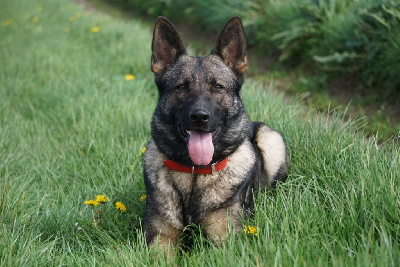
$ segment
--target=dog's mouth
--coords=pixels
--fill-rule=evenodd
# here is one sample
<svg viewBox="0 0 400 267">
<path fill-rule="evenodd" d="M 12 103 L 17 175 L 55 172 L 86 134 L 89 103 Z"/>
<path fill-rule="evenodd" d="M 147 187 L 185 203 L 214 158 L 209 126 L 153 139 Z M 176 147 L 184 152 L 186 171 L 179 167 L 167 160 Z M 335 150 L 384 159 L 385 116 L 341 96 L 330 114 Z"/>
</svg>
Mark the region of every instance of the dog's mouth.
<svg viewBox="0 0 400 267">
<path fill-rule="evenodd" d="M 189 155 L 192 161 L 196 165 L 208 165 L 211 163 L 214 152 L 214 146 L 213 142 L 218 134 L 221 128 L 217 128 L 217 130 L 210 132 L 201 131 L 197 130 L 185 130 L 179 127 L 183 138 L 187 141 L 188 145 Z"/>
<path fill-rule="evenodd" d="M 208 133 L 211 133 L 212 135 L 212 140 L 213 142 L 216 138 L 221 129 L 221 127 L 219 127 L 214 131 L 207 132 L 199 130 L 195 130 L 189 131 L 191 130 L 186 130 L 179 125 L 178 127 L 182 138 L 183 139 L 187 142 L 189 141 L 190 136 L 190 132 Z"/>
</svg>

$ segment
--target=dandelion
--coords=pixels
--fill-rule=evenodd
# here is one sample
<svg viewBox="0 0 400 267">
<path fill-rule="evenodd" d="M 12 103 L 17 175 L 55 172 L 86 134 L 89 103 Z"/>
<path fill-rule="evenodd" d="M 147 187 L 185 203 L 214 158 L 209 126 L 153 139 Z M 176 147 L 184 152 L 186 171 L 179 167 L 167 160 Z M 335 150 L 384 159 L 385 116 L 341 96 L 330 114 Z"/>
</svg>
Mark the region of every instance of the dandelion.
<svg viewBox="0 0 400 267">
<path fill-rule="evenodd" d="M 117 210 L 118 210 L 122 213 L 126 211 L 126 206 L 121 202 L 116 202 L 115 205 Z"/>
<path fill-rule="evenodd" d="M 42 5 L 41 7 L 40 5 L 36 7 L 36 11 L 41 11 L 42 9 Z"/>
<path fill-rule="evenodd" d="M 104 203 L 103 204 L 109 201 L 111 199 L 107 197 L 104 196 L 106 195 L 97 195 L 96 197 L 96 201 L 100 203 Z"/>
<path fill-rule="evenodd" d="M 66 33 L 70 32 L 70 28 L 69 27 L 65 27 L 64 30 L 65 34 Z"/>
<path fill-rule="evenodd" d="M 69 17 L 69 19 L 68 19 L 70 22 L 74 22 L 75 21 L 75 17 Z"/>
<path fill-rule="evenodd" d="M 246 234 L 250 234 L 256 236 L 258 236 L 257 229 L 256 227 L 252 226 L 248 225 L 250 226 L 244 225 L 244 229 L 243 229 Z"/>
<path fill-rule="evenodd" d="M 100 27 L 95 26 L 91 28 L 91 32 L 94 33 L 98 33 L 100 31 Z"/>
<path fill-rule="evenodd" d="M 89 17 L 90 13 L 89 12 L 85 12 L 84 15 L 85 17 Z"/>
<path fill-rule="evenodd" d="M 128 81 L 133 81 L 135 78 L 135 76 L 131 74 L 127 74 L 126 76 L 125 74 L 125 80 Z"/>
<path fill-rule="evenodd" d="M 146 146 L 141 149 L 141 154 L 144 154 L 145 153 L 147 149 Z"/>
<path fill-rule="evenodd" d="M 88 200 L 84 202 L 84 204 L 93 208 L 98 206 L 99 204 L 99 202 L 95 200 Z"/>
<path fill-rule="evenodd" d="M 14 20 L 12 19 L 8 19 L 10 20 L 7 20 L 1 23 L 1 26 L 4 26 L 2 27 L 7 26 L 13 23 Z"/>
<path fill-rule="evenodd" d="M 78 18 L 82 15 L 80 13 L 76 13 L 75 16 L 77 18 Z"/>
<path fill-rule="evenodd" d="M 141 201 L 145 201 L 147 199 L 147 195 L 145 194 L 141 195 L 142 196 L 138 199 Z"/>
<path fill-rule="evenodd" d="M 35 23 L 37 23 L 39 21 L 39 17 L 37 16 L 36 16 L 32 18 L 32 22 Z"/>
</svg>

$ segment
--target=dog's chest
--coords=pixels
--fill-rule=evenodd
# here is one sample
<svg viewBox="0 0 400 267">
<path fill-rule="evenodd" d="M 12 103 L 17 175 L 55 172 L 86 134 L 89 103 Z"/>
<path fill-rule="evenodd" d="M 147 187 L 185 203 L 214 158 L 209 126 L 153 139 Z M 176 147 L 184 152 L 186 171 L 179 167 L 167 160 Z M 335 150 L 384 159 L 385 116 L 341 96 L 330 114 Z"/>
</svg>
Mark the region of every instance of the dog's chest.
<svg viewBox="0 0 400 267">
<path fill-rule="evenodd" d="M 235 195 L 240 185 L 248 178 L 254 167 L 255 161 L 255 153 L 250 143 L 246 141 L 229 157 L 226 168 L 214 174 L 210 174 L 202 175 L 198 174 L 184 173 L 168 170 L 167 178 L 172 183 L 174 188 L 177 190 L 182 202 L 183 207 L 187 216 L 196 217 L 205 211 L 210 209 L 217 208 L 230 199 Z"/>
<path fill-rule="evenodd" d="M 153 189 L 149 192 L 163 207 L 163 213 L 172 223 L 178 227 L 182 226 L 182 222 L 197 222 L 206 213 L 221 207 L 236 194 L 240 186 L 250 175 L 254 170 L 256 158 L 255 152 L 249 140 L 245 140 L 229 158 L 226 168 L 217 173 L 213 174 L 201 175 L 175 171 L 167 168 L 163 163 L 167 158 L 159 151 L 153 141 L 148 144 L 144 162 L 147 181 Z"/>
</svg>

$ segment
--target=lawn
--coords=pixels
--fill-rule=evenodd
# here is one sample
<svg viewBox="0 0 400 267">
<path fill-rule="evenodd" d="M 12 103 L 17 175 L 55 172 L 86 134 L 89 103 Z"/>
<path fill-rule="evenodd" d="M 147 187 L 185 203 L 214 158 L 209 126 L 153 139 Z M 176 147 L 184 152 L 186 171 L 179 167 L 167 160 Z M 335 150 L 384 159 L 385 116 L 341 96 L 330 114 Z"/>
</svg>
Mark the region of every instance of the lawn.
<svg viewBox="0 0 400 267">
<path fill-rule="evenodd" d="M 170 262 L 146 249 L 140 225 L 145 203 L 142 176 L 142 149 L 150 138 L 150 119 L 158 97 L 150 67 L 151 28 L 136 19 L 124 21 L 83 9 L 71 1 L 63 0 L 55 1 L 47 0 L 29 1 L 0 1 L 0 266 L 84 265 L 131 266 L 163 265 L 206 266 L 400 266 L 400 148 L 389 141 L 382 146 L 356 132 L 361 122 L 353 121 L 343 122 L 344 110 L 331 111 L 331 116 L 318 115 L 300 105 L 299 99 L 290 99 L 277 92 L 273 84 L 266 88 L 256 80 L 247 80 L 242 93 L 250 119 L 263 121 L 282 132 L 287 144 L 292 163 L 287 182 L 258 196 L 255 217 L 243 223 L 257 228 L 257 235 L 243 233 L 229 238 L 223 247 L 214 247 L 194 227 L 187 233 L 193 244 Z M 110 201 L 93 208 L 83 203 L 104 194 Z M 115 202 L 121 202 L 127 207 L 125 212 L 116 209 Z"/>
</svg>

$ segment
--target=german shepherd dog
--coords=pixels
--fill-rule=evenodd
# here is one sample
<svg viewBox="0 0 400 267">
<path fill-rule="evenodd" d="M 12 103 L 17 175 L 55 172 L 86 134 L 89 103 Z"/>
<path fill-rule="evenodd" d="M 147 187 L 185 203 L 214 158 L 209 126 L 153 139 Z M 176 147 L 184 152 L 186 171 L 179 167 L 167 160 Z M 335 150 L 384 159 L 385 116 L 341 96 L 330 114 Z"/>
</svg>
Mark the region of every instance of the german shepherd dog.
<svg viewBox="0 0 400 267">
<path fill-rule="evenodd" d="M 148 144 L 144 159 L 144 178 L 147 194 L 146 210 L 143 220 L 143 227 L 148 245 L 158 242 L 160 246 L 176 245 L 185 226 L 192 223 L 200 225 L 209 239 L 217 243 L 226 239 L 234 223 L 236 231 L 241 229 L 241 219 L 252 214 L 254 198 L 261 188 L 274 186 L 277 181 L 285 181 L 289 164 L 284 141 L 279 133 L 260 122 L 250 122 L 245 112 L 240 94 L 247 65 L 246 41 L 241 19 L 235 16 L 229 20 L 218 37 L 216 43 L 209 56 L 203 57 L 189 57 L 177 32 L 171 22 L 163 17 L 159 17 L 156 22 L 153 34 L 151 65 L 159 95 L 157 106 L 152 117 L 151 130 L 152 139 Z"/>
</svg>

